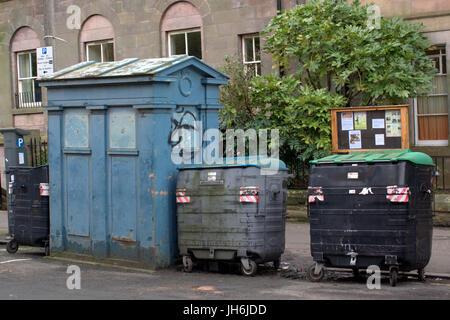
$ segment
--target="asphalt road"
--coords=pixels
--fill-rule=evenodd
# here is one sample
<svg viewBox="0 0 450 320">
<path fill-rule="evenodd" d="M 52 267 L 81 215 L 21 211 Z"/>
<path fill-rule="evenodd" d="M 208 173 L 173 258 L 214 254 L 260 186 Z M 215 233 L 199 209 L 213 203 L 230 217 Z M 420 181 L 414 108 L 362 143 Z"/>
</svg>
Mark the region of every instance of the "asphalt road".
<svg viewBox="0 0 450 320">
<path fill-rule="evenodd" d="M 362 299 L 450 299 L 450 280 L 439 278 L 430 278 L 423 283 L 411 278 L 402 279 L 396 287 L 390 287 L 387 279 L 382 280 L 380 290 L 367 290 L 365 278 L 357 280 L 344 274 L 338 277 L 332 277 L 319 283 L 313 283 L 303 279 L 294 279 L 283 277 L 284 273 L 275 271 L 270 266 L 262 267 L 257 276 L 249 278 L 241 275 L 233 268 L 224 273 L 203 271 L 199 267 L 189 274 L 178 271 L 176 267 L 151 273 L 131 271 L 109 267 L 67 262 L 45 258 L 42 249 L 22 247 L 15 255 L 7 254 L 4 246 L 0 246 L 0 299 L 174 299 L 240 299 L 274 299 L 278 300 L 293 299 L 318 300 L 323 299 L 347 299 L 351 300 Z M 310 263 L 308 241 L 308 224 L 287 224 L 286 252 L 282 261 L 297 265 L 306 266 Z M 81 289 L 68 290 L 66 283 L 68 278 L 67 267 L 73 264 L 79 265 L 81 272 Z M 442 229 L 435 232 L 437 248 L 445 248 L 449 240 L 450 230 Z M 437 268 L 448 263 L 448 250 L 442 254 L 444 260 L 437 259 L 433 266 Z"/>
<path fill-rule="evenodd" d="M 310 241 L 309 230 L 309 224 L 305 223 L 286 223 L 286 248 L 285 261 L 302 265 L 307 265 L 314 262 L 310 257 L 310 249 L 309 245 Z M 426 268 L 426 272 L 437 274 L 448 274 L 450 277 L 450 228 L 439 228 L 435 227 L 433 230 L 432 255 L 429 263 Z"/>
</svg>

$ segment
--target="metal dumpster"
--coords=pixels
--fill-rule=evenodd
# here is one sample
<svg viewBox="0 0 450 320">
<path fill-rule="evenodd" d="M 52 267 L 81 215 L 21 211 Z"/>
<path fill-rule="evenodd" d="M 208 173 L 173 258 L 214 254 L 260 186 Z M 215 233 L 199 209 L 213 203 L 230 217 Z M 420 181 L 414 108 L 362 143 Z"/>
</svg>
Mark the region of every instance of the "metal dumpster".
<svg viewBox="0 0 450 320">
<path fill-rule="evenodd" d="M 324 266 L 350 268 L 357 274 L 359 270 L 374 265 L 390 272 L 390 284 L 395 287 L 399 271 L 418 270 L 418 276 L 423 280 L 425 267 L 430 260 L 432 241 L 432 212 L 431 208 L 434 167 L 432 159 L 426 154 L 404 150 L 375 152 L 353 152 L 342 155 L 335 155 L 312 161 L 309 173 L 308 205 L 310 221 L 311 253 L 316 265 L 311 266 L 308 273 L 311 280 L 319 282 L 325 273 Z"/>
<path fill-rule="evenodd" d="M 178 244 L 185 271 L 190 272 L 194 262 L 203 260 L 224 261 L 240 261 L 242 274 L 252 276 L 257 272 L 257 264 L 272 261 L 277 269 L 280 262 L 280 257 L 285 248 L 285 226 L 288 173 L 286 166 L 280 161 L 276 174 L 268 175 L 263 175 L 264 166 L 259 164 L 211 165 L 199 165 L 187 166 L 181 169 L 178 176 L 176 194 L 177 202 Z"/>
<path fill-rule="evenodd" d="M 48 166 L 30 167 L 9 167 L 10 181 L 8 187 L 9 198 L 8 209 L 8 222 L 9 232 L 11 239 L 7 244 L 7 251 L 10 253 L 16 253 L 20 245 L 35 246 L 45 248 L 45 254 L 49 255 L 49 221 Z"/>
</svg>

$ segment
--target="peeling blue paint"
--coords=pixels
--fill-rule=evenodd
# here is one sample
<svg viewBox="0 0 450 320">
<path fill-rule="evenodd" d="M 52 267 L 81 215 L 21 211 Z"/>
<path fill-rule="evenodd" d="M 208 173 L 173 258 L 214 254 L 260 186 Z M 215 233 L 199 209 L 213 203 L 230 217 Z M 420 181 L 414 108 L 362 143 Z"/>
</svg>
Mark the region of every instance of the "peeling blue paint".
<svg viewBox="0 0 450 320">
<path fill-rule="evenodd" d="M 50 183 L 51 248 L 53 252 L 63 251 L 87 254 L 95 257 L 128 259 L 146 264 L 153 268 L 165 267 L 172 264 L 177 254 L 175 191 L 177 170 L 171 159 L 172 144 L 167 140 L 173 128 L 173 119 L 180 121 L 177 111 L 188 110 L 199 120 L 203 122 L 203 131 L 218 127 L 218 111 L 221 107 L 218 102 L 218 85 L 226 83 L 227 77 L 196 58 L 184 56 L 174 58 L 152 59 L 129 59 L 108 64 L 84 63 L 59 71 L 52 78 L 42 79 L 40 85 L 47 88 Z"/>
</svg>

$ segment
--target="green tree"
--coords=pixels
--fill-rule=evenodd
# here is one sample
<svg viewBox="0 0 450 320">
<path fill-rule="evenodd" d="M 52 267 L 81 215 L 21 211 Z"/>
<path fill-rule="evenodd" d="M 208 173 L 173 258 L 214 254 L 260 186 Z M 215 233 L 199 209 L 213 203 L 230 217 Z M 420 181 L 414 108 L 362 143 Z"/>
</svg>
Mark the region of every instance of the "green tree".
<svg viewBox="0 0 450 320">
<path fill-rule="evenodd" d="M 280 157 L 299 178 L 301 168 L 306 167 L 309 160 L 327 155 L 331 149 L 331 120 L 330 109 L 344 106 L 346 101 L 344 97 L 328 92 L 324 89 L 315 89 L 308 85 L 303 85 L 298 75 L 288 75 L 282 78 L 274 74 L 254 78 L 252 82 L 252 89 L 249 94 L 255 111 L 252 122 L 247 125 L 256 129 L 278 129 L 280 134 Z"/>
<path fill-rule="evenodd" d="M 227 85 L 221 87 L 220 103 L 224 105 L 224 108 L 220 110 L 220 125 L 221 129 L 236 128 L 243 128 L 253 121 L 253 116 L 254 110 L 250 96 L 251 83 L 253 76 L 250 72 L 246 72 L 242 59 L 236 56 L 227 56 L 225 59 L 225 64 L 221 69 L 222 72 L 230 77 Z"/>
<path fill-rule="evenodd" d="M 274 68 L 285 68 L 289 75 L 282 77 L 274 74 L 261 77 L 252 77 L 246 73 L 241 61 L 228 57 L 223 71 L 230 76 L 229 84 L 222 88 L 222 102 L 225 106 L 220 115 L 222 129 L 232 128 L 279 129 L 281 143 L 280 156 L 295 173 L 298 166 L 307 166 L 308 160 L 329 154 L 331 147 L 330 108 L 357 105 L 371 105 L 404 103 L 408 99 L 428 92 L 431 88 L 431 81 L 436 71 L 431 60 L 424 53 L 431 47 L 428 41 L 420 32 L 422 25 L 406 23 L 397 18 L 388 19 L 381 16 L 377 28 L 370 28 L 371 10 L 356 1 L 350 4 L 344 0 L 312 0 L 304 5 L 300 5 L 273 18 L 263 32 L 265 36 L 265 50 L 273 56 Z"/>
<path fill-rule="evenodd" d="M 272 54 L 274 63 L 278 66 L 288 68 L 293 61 L 297 67 L 296 72 L 302 78 L 304 83 L 315 89 L 324 88 L 329 92 L 339 93 L 347 99 L 346 105 L 373 105 L 389 103 L 404 103 L 409 98 L 424 94 L 431 89 L 431 80 L 435 72 L 431 61 L 424 52 L 431 47 L 427 39 L 420 32 L 424 25 L 403 22 L 400 18 L 388 19 L 380 16 L 379 25 L 372 29 L 373 21 L 372 12 L 368 5 L 362 6 L 358 0 L 350 4 L 344 0 L 311 0 L 306 3 L 273 18 L 263 32 L 266 36 L 266 51 Z"/>
</svg>

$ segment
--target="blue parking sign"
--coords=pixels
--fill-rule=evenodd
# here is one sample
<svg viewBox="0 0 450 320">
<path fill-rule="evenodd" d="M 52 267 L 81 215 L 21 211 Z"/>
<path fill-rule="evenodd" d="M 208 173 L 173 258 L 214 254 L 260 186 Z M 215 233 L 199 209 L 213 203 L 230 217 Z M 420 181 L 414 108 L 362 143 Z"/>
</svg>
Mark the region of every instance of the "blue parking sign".
<svg viewBox="0 0 450 320">
<path fill-rule="evenodd" d="M 23 137 L 18 137 L 16 141 L 16 144 L 19 148 L 23 147 L 24 143 L 24 141 Z"/>
</svg>

